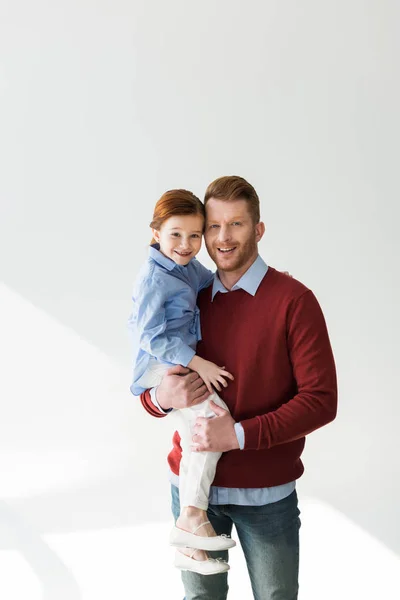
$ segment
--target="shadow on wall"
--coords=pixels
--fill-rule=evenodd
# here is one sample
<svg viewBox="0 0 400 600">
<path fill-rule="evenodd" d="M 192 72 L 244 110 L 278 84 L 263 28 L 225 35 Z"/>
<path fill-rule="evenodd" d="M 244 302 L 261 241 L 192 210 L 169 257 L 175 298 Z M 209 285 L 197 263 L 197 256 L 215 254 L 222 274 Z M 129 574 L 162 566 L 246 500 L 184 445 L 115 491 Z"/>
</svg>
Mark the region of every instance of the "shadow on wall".
<svg viewBox="0 0 400 600">
<path fill-rule="evenodd" d="M 70 569 L 63 563 L 59 557 L 43 539 L 41 534 L 37 529 L 27 522 L 7 503 L 0 500 L 0 550 L 9 550 L 18 552 L 24 559 L 32 570 L 35 578 L 26 580 L 28 572 L 24 571 L 24 577 L 23 588 L 21 597 L 31 597 L 35 583 L 40 582 L 40 589 L 37 596 L 44 600 L 81 600 L 82 596 L 77 583 Z M 4 587 L 4 579 L 8 573 L 3 572 L 2 577 Z M 15 581 L 12 590 L 15 594 Z"/>
<path fill-rule="evenodd" d="M 7 400 L 0 425 L 0 464 L 2 472 L 1 493 L 18 512 L 42 532 L 66 531 L 127 525 L 169 519 L 169 493 L 165 457 L 169 448 L 173 424 L 170 419 L 152 419 L 128 391 L 130 370 L 121 368 L 108 357 L 70 330 L 4 286 L 0 286 L 0 299 L 4 310 L 1 314 L 3 376 L 0 385 L 1 397 Z M 400 534 L 397 510 L 400 500 L 394 443 L 396 419 L 387 425 L 378 443 L 376 432 L 383 425 L 375 409 L 358 416 L 350 412 L 348 398 L 357 400 L 356 391 L 341 386 L 341 407 L 336 422 L 309 437 L 304 457 L 307 472 L 299 482 L 299 489 L 335 507 L 400 555 Z"/>
</svg>

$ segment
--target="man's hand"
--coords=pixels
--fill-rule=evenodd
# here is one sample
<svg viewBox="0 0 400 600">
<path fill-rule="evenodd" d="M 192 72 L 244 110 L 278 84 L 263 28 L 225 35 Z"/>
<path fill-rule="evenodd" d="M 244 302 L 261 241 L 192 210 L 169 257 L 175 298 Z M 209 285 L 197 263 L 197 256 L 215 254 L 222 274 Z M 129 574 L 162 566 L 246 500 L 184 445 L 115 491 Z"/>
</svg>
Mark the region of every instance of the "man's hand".
<svg viewBox="0 0 400 600">
<path fill-rule="evenodd" d="M 194 433 L 192 440 L 194 445 L 191 446 L 192 451 L 199 452 L 203 451 L 224 452 L 240 448 L 234 427 L 235 422 L 229 412 L 211 401 L 210 408 L 215 412 L 216 417 L 207 418 L 203 417 L 198 417 L 193 429 Z"/>
<path fill-rule="evenodd" d="M 167 370 L 156 392 L 157 402 L 163 410 L 167 410 L 171 408 L 181 409 L 193 406 L 202 402 L 210 395 L 204 383 L 198 374 L 180 365 L 177 365 Z"/>
</svg>

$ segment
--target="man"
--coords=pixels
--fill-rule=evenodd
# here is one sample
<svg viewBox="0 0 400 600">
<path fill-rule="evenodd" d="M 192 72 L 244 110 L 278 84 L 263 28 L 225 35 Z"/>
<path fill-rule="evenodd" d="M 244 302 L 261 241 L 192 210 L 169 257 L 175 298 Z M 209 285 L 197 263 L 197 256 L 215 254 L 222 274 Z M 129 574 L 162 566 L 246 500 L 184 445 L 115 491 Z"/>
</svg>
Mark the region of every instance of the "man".
<svg viewBox="0 0 400 600">
<path fill-rule="evenodd" d="M 211 490 L 208 516 L 217 534 L 230 534 L 234 523 L 244 552 L 255 600 L 296 600 L 298 593 L 299 538 L 300 525 L 295 482 L 303 473 L 302 454 L 306 435 L 333 420 L 337 409 L 337 390 L 335 366 L 324 318 L 316 298 L 303 284 L 267 266 L 259 255 L 257 246 L 265 231 L 264 223 L 260 222 L 259 199 L 253 187 L 241 177 L 222 177 L 209 184 L 205 195 L 206 217 L 205 240 L 208 253 L 216 264 L 217 271 L 212 285 L 200 293 L 198 300 L 201 316 L 202 339 L 196 351 L 200 356 L 226 368 L 236 379 L 220 392 L 231 414 L 214 404 L 216 416 L 210 419 L 198 418 L 193 433 L 193 451 L 223 451 Z M 156 390 L 146 391 L 141 397 L 143 405 L 150 414 L 160 418 L 173 408 L 183 408 L 203 401 L 209 395 L 198 375 L 179 366 L 171 369 Z M 227 574 L 206 576 L 184 571 L 182 575 L 187 600 L 227 600 Z M 179 435 L 175 431 L 172 450 L 168 458 L 171 472 L 174 518 L 179 514 L 179 497 L 178 482 L 180 455 Z"/>
</svg>

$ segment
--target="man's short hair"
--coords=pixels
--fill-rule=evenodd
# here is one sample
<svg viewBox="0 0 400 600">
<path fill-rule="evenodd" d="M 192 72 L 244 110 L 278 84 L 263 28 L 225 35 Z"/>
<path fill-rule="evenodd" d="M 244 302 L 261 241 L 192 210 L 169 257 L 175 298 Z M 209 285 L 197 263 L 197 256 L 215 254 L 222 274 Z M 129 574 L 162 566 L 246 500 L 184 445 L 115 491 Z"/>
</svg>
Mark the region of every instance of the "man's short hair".
<svg viewBox="0 0 400 600">
<path fill-rule="evenodd" d="M 255 224 L 260 222 L 260 207 L 259 198 L 253 186 L 247 182 L 244 178 L 237 176 L 225 176 L 217 179 L 210 183 L 205 193 L 204 204 L 206 206 L 209 199 L 213 198 L 226 201 L 243 199 L 247 202 L 250 214 Z"/>
</svg>

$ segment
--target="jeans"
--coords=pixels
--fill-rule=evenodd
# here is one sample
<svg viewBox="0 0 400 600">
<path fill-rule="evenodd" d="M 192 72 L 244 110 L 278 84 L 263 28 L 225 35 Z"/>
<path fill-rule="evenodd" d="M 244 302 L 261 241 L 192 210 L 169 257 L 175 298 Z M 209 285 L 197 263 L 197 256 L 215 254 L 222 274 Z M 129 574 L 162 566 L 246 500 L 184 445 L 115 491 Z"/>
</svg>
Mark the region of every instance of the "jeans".
<svg viewBox="0 0 400 600">
<path fill-rule="evenodd" d="M 300 512 L 298 508 L 297 494 L 294 490 L 289 496 L 277 502 L 260 506 L 210 505 L 207 512 L 209 519 L 218 535 L 225 534 L 230 535 L 234 524 L 244 553 L 252 588 L 254 600 L 297 600 L 298 595 L 299 546 Z M 186 595 L 184 600 L 226 600 L 228 593 L 228 580 L 227 573 L 205 576 L 187 571 L 182 571 L 182 579 Z M 176 522 L 180 513 L 179 490 L 176 486 L 171 486 L 172 494 L 172 511 Z M 228 551 L 209 552 L 210 557 L 228 559 Z"/>
</svg>

